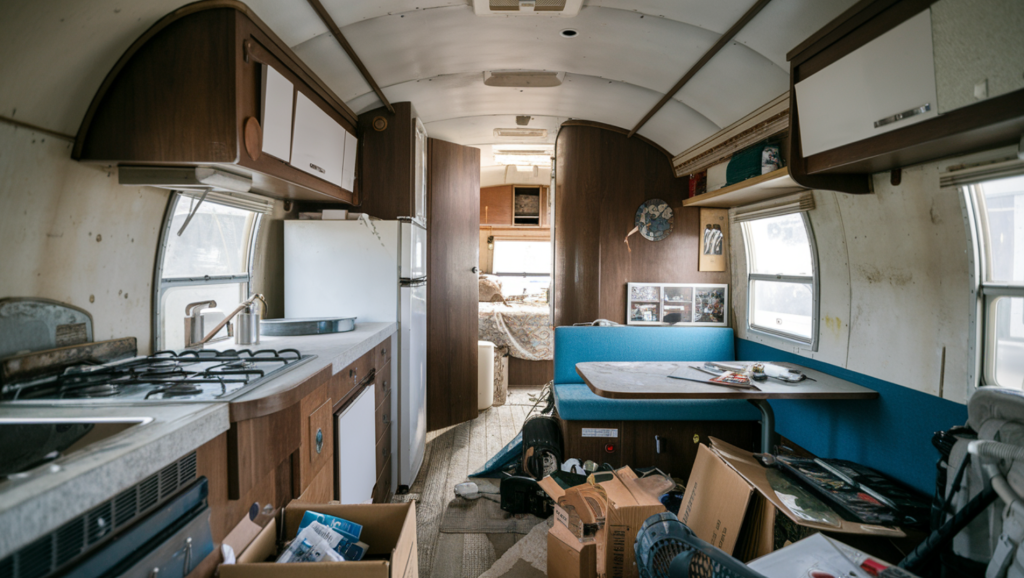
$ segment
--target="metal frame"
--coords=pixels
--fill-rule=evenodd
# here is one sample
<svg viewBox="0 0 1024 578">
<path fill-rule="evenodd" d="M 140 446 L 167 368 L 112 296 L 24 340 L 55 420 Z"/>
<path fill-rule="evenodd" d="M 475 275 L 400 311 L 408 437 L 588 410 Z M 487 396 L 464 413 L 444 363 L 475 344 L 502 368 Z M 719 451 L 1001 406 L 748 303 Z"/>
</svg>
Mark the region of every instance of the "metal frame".
<svg viewBox="0 0 1024 578">
<path fill-rule="evenodd" d="M 170 196 L 164 218 L 159 239 L 154 270 L 151 339 L 152 351 L 160 351 L 163 347 L 161 340 L 161 303 L 163 295 L 169 288 L 188 286 L 243 284 L 247 295 L 251 290 L 255 252 L 263 215 L 255 212 L 248 242 L 247 253 L 246 274 L 235 275 L 167 278 L 162 277 L 164 258 L 168 242 L 174 233 L 171 229 L 171 224 L 177 204 L 185 196 L 175 190 Z"/>
<path fill-rule="evenodd" d="M 990 237 L 987 214 L 976 183 L 960 187 L 963 193 L 961 200 L 970 243 L 969 258 L 971 265 L 971 298 L 972 302 L 970 321 L 971 340 L 968 379 L 974 389 L 991 385 L 999 385 L 995 379 L 995 327 L 994 317 L 997 303 L 1001 298 L 1024 298 L 1024 284 L 994 283 L 987 282 L 991 256 L 986 240 Z"/>
<path fill-rule="evenodd" d="M 752 263 L 754 254 L 750 236 L 747 231 L 747 222 L 740 223 L 743 232 L 744 246 L 746 253 L 747 275 L 747 331 L 784 340 L 803 346 L 809 346 L 810 351 L 817 352 L 819 343 L 820 287 L 820 276 L 817 247 L 813 229 L 809 216 L 805 210 L 800 213 L 806 231 L 812 259 L 812 273 L 810 277 L 804 276 L 761 274 L 752 272 Z M 810 284 L 812 296 L 812 319 L 811 338 L 807 341 L 798 336 L 769 328 L 758 326 L 752 323 L 753 303 L 753 293 L 751 289 L 751 281 L 785 282 L 792 283 Z"/>
</svg>

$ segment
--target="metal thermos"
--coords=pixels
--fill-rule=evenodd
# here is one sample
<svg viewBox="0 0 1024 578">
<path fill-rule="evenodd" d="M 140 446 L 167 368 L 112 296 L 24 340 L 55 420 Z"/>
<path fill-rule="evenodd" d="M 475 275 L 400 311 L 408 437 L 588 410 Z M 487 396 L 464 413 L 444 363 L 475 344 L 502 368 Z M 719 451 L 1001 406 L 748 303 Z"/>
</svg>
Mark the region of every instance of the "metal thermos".
<svg viewBox="0 0 1024 578">
<path fill-rule="evenodd" d="M 235 340 L 237 345 L 258 345 L 260 342 L 260 313 L 258 308 L 253 304 L 249 304 L 237 315 L 236 324 Z"/>
</svg>

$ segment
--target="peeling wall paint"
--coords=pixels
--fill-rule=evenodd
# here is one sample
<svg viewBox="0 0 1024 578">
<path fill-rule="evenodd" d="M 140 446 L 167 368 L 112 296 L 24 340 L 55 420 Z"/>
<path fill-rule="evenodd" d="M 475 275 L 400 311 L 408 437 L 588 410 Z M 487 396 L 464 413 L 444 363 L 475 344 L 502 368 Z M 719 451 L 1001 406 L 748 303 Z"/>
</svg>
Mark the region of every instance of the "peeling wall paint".
<svg viewBox="0 0 1024 578">
<path fill-rule="evenodd" d="M 816 207 L 809 215 L 818 250 L 820 281 L 819 341 L 818 350 L 747 330 L 746 283 L 734 283 L 734 317 L 737 336 L 894 383 L 964 404 L 971 390 L 967 379 L 970 282 L 966 238 L 957 189 L 939 188 L 939 172 L 958 161 L 953 159 L 903 169 L 902 184 L 891 186 L 888 173 L 874 175 L 874 195 L 851 195 L 815 190 Z M 745 279 L 747 266 L 741 228 L 734 225 L 732 250 L 733 279 Z"/>
<path fill-rule="evenodd" d="M 45 297 L 83 308 L 93 315 L 95 340 L 132 336 L 137 337 L 141 354 L 150 352 L 151 287 L 159 230 L 170 192 L 150 188 L 120 186 L 115 171 L 70 160 L 71 143 L 42 134 L 0 123 L 0 248 L 0 297 Z"/>
</svg>

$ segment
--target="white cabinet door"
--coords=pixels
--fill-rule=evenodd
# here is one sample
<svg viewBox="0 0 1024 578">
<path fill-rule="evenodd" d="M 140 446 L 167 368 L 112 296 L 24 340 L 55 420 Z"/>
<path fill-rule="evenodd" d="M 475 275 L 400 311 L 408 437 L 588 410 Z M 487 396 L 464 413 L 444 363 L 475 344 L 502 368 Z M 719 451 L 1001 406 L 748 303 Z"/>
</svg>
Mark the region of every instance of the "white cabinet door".
<svg viewBox="0 0 1024 578">
<path fill-rule="evenodd" d="M 345 144 L 343 168 L 341 187 L 349 191 L 353 191 L 358 142 L 355 136 L 350 133 L 346 132 L 345 137 Z"/>
<path fill-rule="evenodd" d="M 263 72 L 262 83 L 262 115 L 261 123 L 263 135 L 262 151 L 286 162 L 290 161 L 291 153 L 293 100 L 296 91 L 293 84 L 279 72 L 269 65 L 262 65 Z"/>
<path fill-rule="evenodd" d="M 375 425 L 374 387 L 372 384 L 363 390 L 351 404 L 337 416 L 336 431 L 336 450 L 338 454 L 337 493 L 342 504 L 359 504 L 372 502 L 373 489 L 376 482 Z"/>
<path fill-rule="evenodd" d="M 809 156 L 929 119 L 937 115 L 935 75 L 930 11 L 926 10 L 795 85 L 799 116 L 803 156 Z"/>
<path fill-rule="evenodd" d="M 341 187 L 342 179 L 345 142 L 347 131 L 299 90 L 296 97 L 294 131 L 291 164 L 297 168 Z"/>
</svg>

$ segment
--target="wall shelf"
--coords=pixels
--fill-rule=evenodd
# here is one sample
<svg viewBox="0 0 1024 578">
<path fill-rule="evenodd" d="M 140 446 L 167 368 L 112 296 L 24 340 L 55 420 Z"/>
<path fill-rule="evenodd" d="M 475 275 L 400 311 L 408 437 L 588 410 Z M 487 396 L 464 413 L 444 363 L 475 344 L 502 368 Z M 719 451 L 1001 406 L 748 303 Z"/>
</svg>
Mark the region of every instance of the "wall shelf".
<svg viewBox="0 0 1024 578">
<path fill-rule="evenodd" d="M 797 183 L 791 178 L 788 166 L 763 175 L 753 177 L 744 181 L 717 190 L 684 200 L 683 207 L 691 207 L 732 208 L 770 199 L 794 192 L 808 189 Z"/>
</svg>

